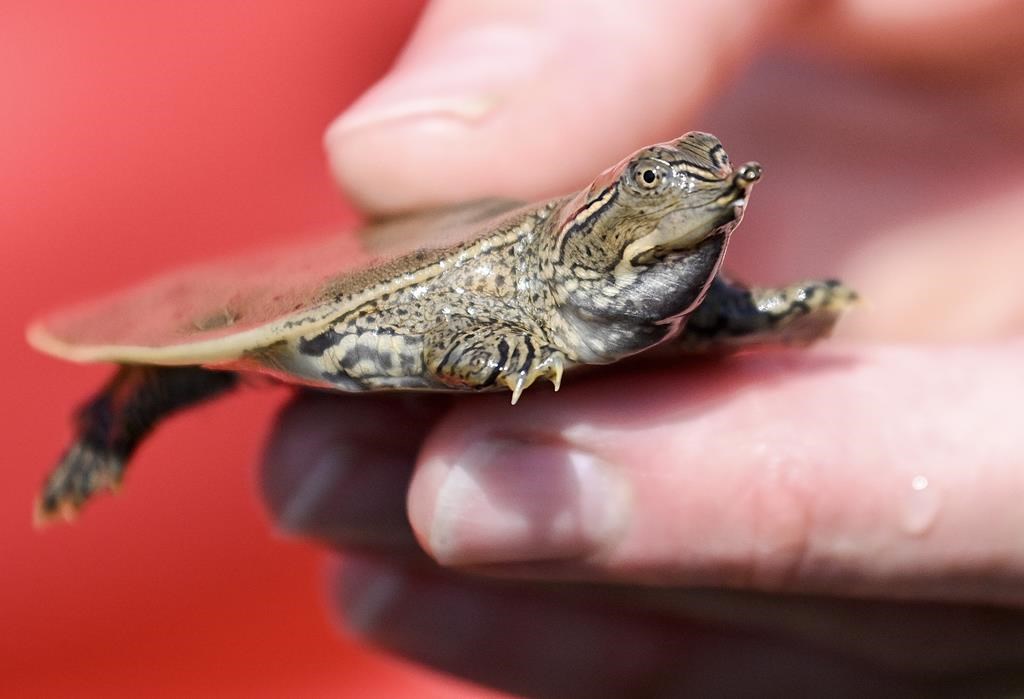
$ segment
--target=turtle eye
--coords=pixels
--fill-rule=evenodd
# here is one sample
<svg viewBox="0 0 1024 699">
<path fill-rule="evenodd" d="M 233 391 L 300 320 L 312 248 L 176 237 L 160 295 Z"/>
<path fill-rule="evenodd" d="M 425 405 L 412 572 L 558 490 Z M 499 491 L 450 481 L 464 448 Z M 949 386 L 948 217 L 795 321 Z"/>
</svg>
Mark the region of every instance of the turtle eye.
<svg viewBox="0 0 1024 699">
<path fill-rule="evenodd" d="M 660 160 L 647 158 L 636 162 L 629 171 L 629 183 L 634 191 L 641 194 L 648 194 L 661 192 L 665 189 L 671 178 L 671 169 L 668 164 Z"/>
</svg>

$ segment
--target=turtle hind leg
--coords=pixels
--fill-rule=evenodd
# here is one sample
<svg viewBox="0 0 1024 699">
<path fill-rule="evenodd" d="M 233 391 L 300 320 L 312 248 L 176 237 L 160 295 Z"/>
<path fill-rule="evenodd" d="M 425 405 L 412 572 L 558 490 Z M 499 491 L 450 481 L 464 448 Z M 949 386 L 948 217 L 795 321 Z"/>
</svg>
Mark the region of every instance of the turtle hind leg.
<svg viewBox="0 0 1024 699">
<path fill-rule="evenodd" d="M 76 417 L 76 438 L 46 480 L 35 508 L 35 522 L 44 523 L 59 517 L 70 520 L 94 493 L 106 489 L 115 490 L 121 482 L 127 461 L 140 443 L 161 420 L 172 413 L 225 392 L 237 384 L 237 376 L 232 372 L 206 370 L 198 367 L 166 367 L 123 365 L 98 393 L 78 410 Z"/>
<path fill-rule="evenodd" d="M 835 280 L 817 280 L 805 281 L 778 288 L 750 288 L 718 277 L 714 280 L 704 300 L 690 316 L 682 333 L 672 344 L 678 350 L 698 353 L 738 351 L 749 348 L 771 346 L 805 346 L 828 336 L 841 315 L 859 301 L 856 292 Z"/>
</svg>

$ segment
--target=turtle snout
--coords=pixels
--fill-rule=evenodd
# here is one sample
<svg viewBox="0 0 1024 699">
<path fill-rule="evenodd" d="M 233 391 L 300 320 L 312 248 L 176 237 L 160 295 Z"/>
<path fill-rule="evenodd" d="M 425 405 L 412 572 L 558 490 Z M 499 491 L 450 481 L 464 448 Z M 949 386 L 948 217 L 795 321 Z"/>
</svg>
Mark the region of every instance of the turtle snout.
<svg viewBox="0 0 1024 699">
<path fill-rule="evenodd" d="M 734 180 L 735 184 L 744 189 L 748 188 L 762 177 L 762 166 L 756 162 L 749 162 L 738 168 Z"/>
</svg>

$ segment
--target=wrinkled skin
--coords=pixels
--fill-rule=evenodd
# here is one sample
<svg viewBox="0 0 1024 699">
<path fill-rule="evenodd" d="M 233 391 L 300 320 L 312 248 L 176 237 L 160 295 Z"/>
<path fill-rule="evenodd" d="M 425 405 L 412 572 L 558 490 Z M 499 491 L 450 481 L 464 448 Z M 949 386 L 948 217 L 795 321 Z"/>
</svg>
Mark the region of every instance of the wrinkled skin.
<svg viewBox="0 0 1024 699">
<path fill-rule="evenodd" d="M 766 282 L 823 270 L 850 281 L 869 300 L 838 342 L 809 353 L 773 353 L 679 368 L 648 369 L 580 382 L 511 410 L 500 397 L 464 401 L 312 396 L 299 398 L 281 417 L 263 467 L 264 492 L 280 527 L 344 553 L 331 594 L 348 629 L 383 648 L 491 686 L 536 697 L 787 695 L 811 688 L 831 696 L 982 696 L 1024 686 L 1024 443 L 1019 437 L 1019 398 L 1024 390 L 1024 306 L 1019 278 L 1024 214 L 1024 24 L 1013 2 L 885 3 L 866 0 L 820 4 L 818 10 L 735 1 L 649 4 L 636 14 L 544 4 L 434 3 L 395 70 L 327 133 L 328 155 L 341 182 L 371 209 L 390 210 L 496 191 L 524 198 L 566 188 L 611 154 L 688 125 L 717 130 L 739 157 L 759 157 L 769 173 L 729 255 L 737 273 Z M 727 80 L 767 40 L 782 37 L 861 66 L 825 69 L 809 58 L 763 61 L 749 75 Z M 480 156 L 509 141 L 517 144 L 500 168 L 480 167 Z M 591 584 L 574 590 L 550 584 L 566 578 Z M 642 70 L 615 70 L 623 55 Z M 677 42 L 678 27 L 701 27 Z"/>
</svg>

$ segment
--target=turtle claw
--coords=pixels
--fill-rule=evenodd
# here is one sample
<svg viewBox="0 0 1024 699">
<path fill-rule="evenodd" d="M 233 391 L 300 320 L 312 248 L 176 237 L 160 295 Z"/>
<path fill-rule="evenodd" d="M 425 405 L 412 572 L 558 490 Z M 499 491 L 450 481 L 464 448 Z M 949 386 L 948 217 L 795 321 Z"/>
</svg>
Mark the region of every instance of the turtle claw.
<svg viewBox="0 0 1024 699">
<path fill-rule="evenodd" d="M 538 365 L 521 371 L 516 374 L 504 378 L 503 381 L 513 392 L 511 404 L 516 405 L 523 391 L 534 383 L 536 379 L 543 377 L 551 381 L 554 386 L 555 392 L 559 390 L 565 367 L 565 357 L 561 352 L 555 351 L 546 359 Z"/>
<path fill-rule="evenodd" d="M 529 384 L 527 381 L 527 375 L 524 371 L 517 375 L 516 381 L 508 384 L 512 391 L 511 405 L 516 405 L 522 393 Z M 532 378 L 529 382 L 532 383 Z"/>
<path fill-rule="evenodd" d="M 559 351 L 551 355 L 549 362 L 547 376 L 554 386 L 555 393 L 559 391 L 563 374 L 565 367 L 565 361 L 564 356 Z"/>
</svg>

